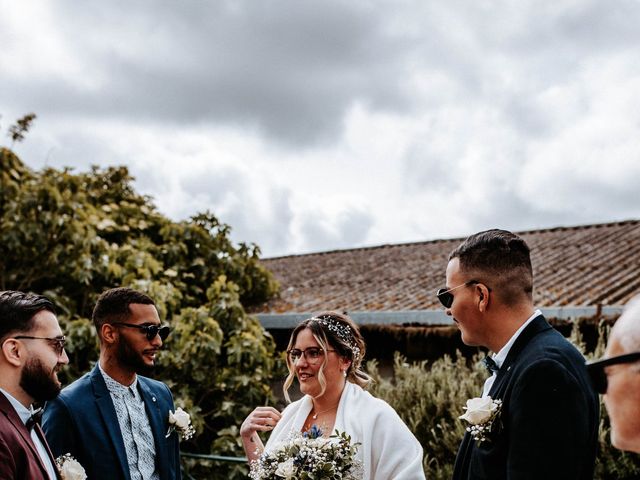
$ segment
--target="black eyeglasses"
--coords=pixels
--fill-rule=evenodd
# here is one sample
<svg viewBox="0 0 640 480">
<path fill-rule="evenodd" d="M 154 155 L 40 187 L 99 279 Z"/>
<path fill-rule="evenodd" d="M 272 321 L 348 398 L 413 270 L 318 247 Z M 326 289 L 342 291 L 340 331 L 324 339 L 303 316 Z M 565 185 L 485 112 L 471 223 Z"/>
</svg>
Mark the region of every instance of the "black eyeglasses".
<svg viewBox="0 0 640 480">
<path fill-rule="evenodd" d="M 303 350 L 299 349 L 292 349 L 287 351 L 288 357 L 291 362 L 294 363 L 301 359 L 302 356 L 304 356 L 309 364 L 313 364 L 317 363 L 321 358 L 324 354 L 325 350 L 319 347 L 310 347 Z M 336 350 L 326 350 L 328 352 L 332 352 Z"/>
<path fill-rule="evenodd" d="M 147 339 L 152 341 L 158 334 L 163 342 L 168 336 L 171 330 L 169 326 L 151 325 L 139 325 L 121 322 L 114 322 L 113 325 L 129 327 L 138 329 L 145 334 Z"/>
<path fill-rule="evenodd" d="M 15 339 L 35 339 L 44 340 L 48 341 L 51 346 L 52 346 L 59 357 L 62 355 L 66 342 L 65 336 L 50 337 L 42 337 L 28 336 L 22 335 L 20 336 L 12 337 Z"/>
<path fill-rule="evenodd" d="M 605 368 L 612 365 L 632 363 L 640 360 L 640 352 L 636 352 L 608 358 L 588 363 L 587 368 L 594 390 L 600 394 L 605 394 L 608 387 L 608 380 Z"/>
<path fill-rule="evenodd" d="M 471 280 L 452 288 L 448 289 L 444 288 L 440 289 L 436 292 L 436 296 L 445 308 L 451 308 L 454 298 L 454 296 L 450 292 L 459 288 L 481 283 L 475 280 Z"/>
</svg>

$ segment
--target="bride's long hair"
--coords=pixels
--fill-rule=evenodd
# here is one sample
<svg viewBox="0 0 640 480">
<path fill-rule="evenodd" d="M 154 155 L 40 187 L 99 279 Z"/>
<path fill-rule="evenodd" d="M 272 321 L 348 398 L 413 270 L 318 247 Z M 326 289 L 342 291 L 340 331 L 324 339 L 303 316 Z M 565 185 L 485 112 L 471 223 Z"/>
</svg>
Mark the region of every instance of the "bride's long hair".
<svg viewBox="0 0 640 480">
<path fill-rule="evenodd" d="M 351 361 L 346 373 L 346 380 L 365 389 L 372 380 L 361 368 L 362 361 L 366 352 L 366 345 L 358 327 L 348 315 L 332 311 L 326 311 L 313 316 L 300 323 L 292 332 L 288 346 L 287 351 L 293 348 L 299 332 L 306 328 L 310 329 L 317 343 L 325 352 L 332 349 L 342 357 Z M 287 354 L 287 365 L 289 373 L 284 383 L 283 388 L 284 397 L 291 402 L 288 392 L 295 378 L 295 369 Z M 318 372 L 318 378 L 321 388 L 320 395 L 324 394 L 327 385 L 324 370 L 327 363 L 327 357 L 325 354 L 321 368 Z"/>
</svg>

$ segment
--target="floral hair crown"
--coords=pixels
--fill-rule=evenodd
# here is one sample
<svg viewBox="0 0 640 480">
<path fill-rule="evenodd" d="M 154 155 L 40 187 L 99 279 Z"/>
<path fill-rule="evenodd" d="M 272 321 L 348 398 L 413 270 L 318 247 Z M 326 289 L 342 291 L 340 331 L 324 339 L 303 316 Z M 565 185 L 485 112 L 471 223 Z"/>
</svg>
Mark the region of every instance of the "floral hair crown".
<svg viewBox="0 0 640 480">
<path fill-rule="evenodd" d="M 324 326 L 349 346 L 353 353 L 353 361 L 357 361 L 360 356 L 360 349 L 357 345 L 354 335 L 350 326 L 334 319 L 328 316 L 323 316 L 319 317 L 312 317 L 308 319 Z"/>
</svg>

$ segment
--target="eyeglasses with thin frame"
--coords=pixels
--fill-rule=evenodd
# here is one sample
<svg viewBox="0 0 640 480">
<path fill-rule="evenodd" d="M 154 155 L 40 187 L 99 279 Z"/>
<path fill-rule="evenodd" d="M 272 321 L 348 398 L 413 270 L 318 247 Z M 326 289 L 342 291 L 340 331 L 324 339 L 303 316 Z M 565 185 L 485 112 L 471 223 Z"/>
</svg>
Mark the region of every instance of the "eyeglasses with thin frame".
<svg viewBox="0 0 640 480">
<path fill-rule="evenodd" d="M 301 359 L 303 355 L 309 364 L 315 364 L 319 362 L 324 355 L 325 351 L 323 348 L 317 347 L 309 347 L 303 350 L 299 349 L 291 349 L 286 352 L 291 363 L 295 363 Z M 335 352 L 335 350 L 326 350 L 326 352 Z"/>
<path fill-rule="evenodd" d="M 594 390 L 600 394 L 605 394 L 608 387 L 608 380 L 605 368 L 614 365 L 632 363 L 640 361 L 640 352 L 633 352 L 588 363 L 587 368 Z"/>
<path fill-rule="evenodd" d="M 449 293 L 456 289 L 481 283 L 475 280 L 469 280 L 469 281 L 449 289 L 444 288 L 440 289 L 436 292 L 436 296 L 445 308 L 451 308 L 454 298 L 453 294 Z"/>
<path fill-rule="evenodd" d="M 170 333 L 171 330 L 169 326 L 151 325 L 141 325 L 133 324 L 122 322 L 113 322 L 112 325 L 121 326 L 132 328 L 136 328 L 145 334 L 148 340 L 153 340 L 158 334 L 163 342 L 166 339 Z"/>
<path fill-rule="evenodd" d="M 15 339 L 27 339 L 32 340 L 30 339 L 46 340 L 54 349 L 58 357 L 62 356 L 66 342 L 66 336 L 46 337 L 41 337 L 21 335 L 13 337 Z"/>
</svg>

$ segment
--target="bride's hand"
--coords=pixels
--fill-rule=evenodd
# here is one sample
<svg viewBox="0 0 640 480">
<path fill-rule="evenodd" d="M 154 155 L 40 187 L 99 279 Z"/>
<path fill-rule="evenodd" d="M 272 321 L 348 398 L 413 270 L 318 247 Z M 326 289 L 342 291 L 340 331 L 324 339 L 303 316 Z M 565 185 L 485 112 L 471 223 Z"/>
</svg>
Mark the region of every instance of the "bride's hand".
<svg viewBox="0 0 640 480">
<path fill-rule="evenodd" d="M 257 431 L 268 431 L 272 430 L 281 418 L 281 414 L 275 408 L 266 406 L 268 407 L 256 407 L 243 422 L 240 428 L 240 433 L 242 438 L 249 438 Z"/>
</svg>

